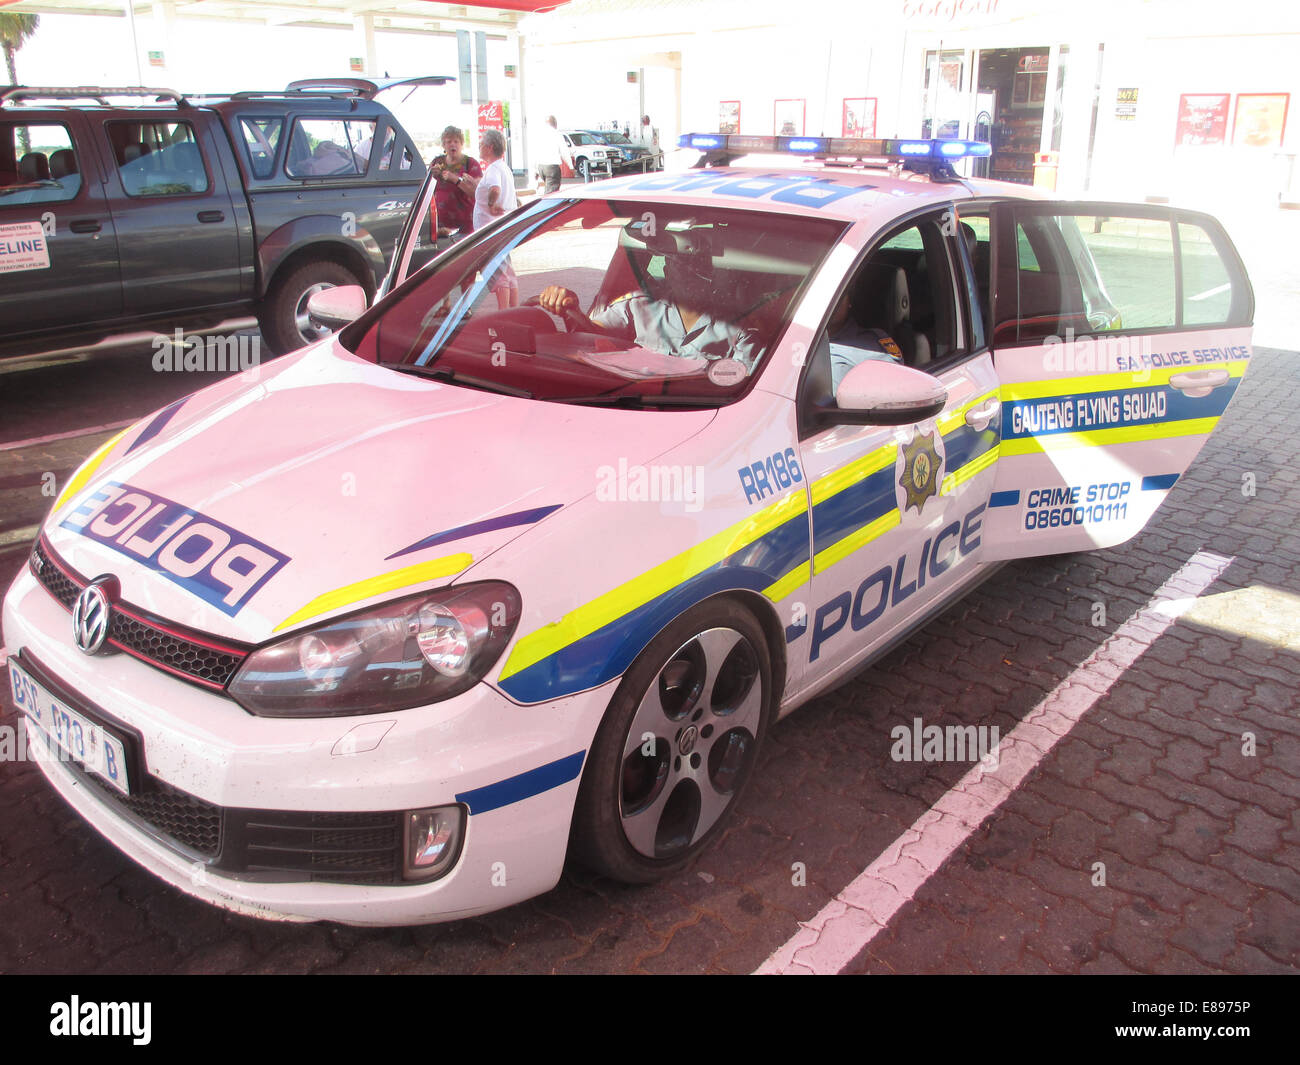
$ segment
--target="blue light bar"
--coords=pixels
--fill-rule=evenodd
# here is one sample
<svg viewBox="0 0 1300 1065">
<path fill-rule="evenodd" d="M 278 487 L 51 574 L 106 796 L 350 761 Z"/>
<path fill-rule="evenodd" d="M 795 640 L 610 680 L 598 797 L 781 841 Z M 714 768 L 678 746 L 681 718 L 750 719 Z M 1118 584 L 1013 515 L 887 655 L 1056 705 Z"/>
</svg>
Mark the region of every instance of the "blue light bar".
<svg viewBox="0 0 1300 1065">
<path fill-rule="evenodd" d="M 767 154 L 787 154 L 834 159 L 883 160 L 915 163 L 918 170 L 928 161 L 933 168 L 964 157 L 987 157 L 991 155 L 991 146 L 985 142 L 939 139 L 877 139 L 855 138 L 788 137 L 753 135 L 693 133 L 681 135 L 678 140 L 679 147 L 724 154 L 728 159 L 752 153 Z"/>
</svg>

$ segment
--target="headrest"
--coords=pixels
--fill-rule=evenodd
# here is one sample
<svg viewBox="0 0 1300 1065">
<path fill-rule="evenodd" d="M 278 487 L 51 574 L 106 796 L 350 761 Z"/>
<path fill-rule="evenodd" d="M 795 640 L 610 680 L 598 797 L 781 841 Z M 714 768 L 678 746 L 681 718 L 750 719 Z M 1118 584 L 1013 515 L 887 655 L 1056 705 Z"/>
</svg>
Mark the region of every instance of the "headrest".
<svg viewBox="0 0 1300 1065">
<path fill-rule="evenodd" d="M 910 304 L 906 273 L 901 267 L 888 263 L 868 263 L 863 269 L 857 283 L 852 299 L 853 313 L 859 324 L 868 328 L 882 328 L 888 331 L 909 318 Z"/>
<path fill-rule="evenodd" d="M 50 175 L 55 179 L 60 179 L 71 174 L 79 173 L 74 152 L 70 149 L 59 149 L 52 154 L 49 161 Z"/>
<path fill-rule="evenodd" d="M 19 171 L 23 181 L 28 182 L 46 180 L 50 178 L 50 170 L 49 163 L 45 155 L 39 152 L 29 152 L 22 157 L 19 163 Z"/>
</svg>

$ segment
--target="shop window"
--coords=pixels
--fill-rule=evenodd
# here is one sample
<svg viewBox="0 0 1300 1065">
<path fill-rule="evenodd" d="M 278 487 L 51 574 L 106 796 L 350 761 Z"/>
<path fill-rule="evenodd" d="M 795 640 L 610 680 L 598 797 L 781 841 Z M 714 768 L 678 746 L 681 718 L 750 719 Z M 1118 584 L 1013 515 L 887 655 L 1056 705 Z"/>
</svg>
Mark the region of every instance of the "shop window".
<svg viewBox="0 0 1300 1065">
<path fill-rule="evenodd" d="M 67 127 L 57 123 L 5 123 L 0 126 L 0 207 L 21 204 L 64 202 L 74 199 L 79 193 L 82 183 L 79 163 Z"/>
<path fill-rule="evenodd" d="M 208 176 L 193 128 L 189 123 L 148 120 L 109 122 L 106 126 L 124 191 L 131 197 L 154 197 L 203 193 L 209 189 Z"/>
</svg>

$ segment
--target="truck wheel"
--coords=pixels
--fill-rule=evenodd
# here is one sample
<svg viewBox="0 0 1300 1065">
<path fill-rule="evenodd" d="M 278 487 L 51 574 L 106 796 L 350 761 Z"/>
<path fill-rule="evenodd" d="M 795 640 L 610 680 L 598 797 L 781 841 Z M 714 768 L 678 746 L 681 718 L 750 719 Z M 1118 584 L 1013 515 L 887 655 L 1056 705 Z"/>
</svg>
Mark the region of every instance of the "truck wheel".
<svg viewBox="0 0 1300 1065">
<path fill-rule="evenodd" d="M 753 771 L 774 711 L 771 657 L 762 628 L 748 610 L 733 601 L 709 602 L 683 616 L 657 636 L 629 669 L 614 696 L 590 750 L 580 786 L 571 834 L 571 852 L 579 862 L 612 878 L 631 883 L 647 883 L 680 870 L 710 844 L 723 829 Z"/>
<path fill-rule="evenodd" d="M 586 157 L 578 159 L 578 174 L 584 183 L 589 182 L 591 170 L 589 161 Z"/>
<path fill-rule="evenodd" d="M 329 260 L 317 260 L 302 264 L 274 281 L 263 302 L 258 316 L 263 339 L 276 355 L 288 353 L 329 335 L 332 330 L 312 324 L 307 315 L 307 304 L 311 294 L 330 287 L 362 284 L 361 280 L 347 267 Z"/>
</svg>

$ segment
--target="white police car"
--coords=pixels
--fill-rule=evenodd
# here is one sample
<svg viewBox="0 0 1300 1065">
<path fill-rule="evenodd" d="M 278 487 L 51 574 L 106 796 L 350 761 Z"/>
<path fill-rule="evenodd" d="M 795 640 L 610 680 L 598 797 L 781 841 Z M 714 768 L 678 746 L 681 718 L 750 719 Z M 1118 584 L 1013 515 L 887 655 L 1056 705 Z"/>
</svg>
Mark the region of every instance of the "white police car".
<svg viewBox="0 0 1300 1065">
<path fill-rule="evenodd" d="M 980 144 L 690 135 L 704 165 L 689 172 L 620 178 L 530 202 L 406 277 L 431 192 L 426 188 L 407 226 L 387 295 L 338 335 L 171 405 L 108 442 L 68 483 L 3 606 L 3 632 L 14 693 L 51 784 L 119 849 L 179 888 L 229 909 L 271 917 L 385 924 L 445 920 L 498 908 L 551 889 L 570 854 L 615 877 L 640 882 L 680 869 L 721 830 L 775 720 L 877 656 L 1009 558 L 1112 546 L 1136 535 L 1194 457 L 1239 385 L 1251 352 L 1252 291 L 1231 243 L 1214 219 L 1165 207 L 1051 202 L 1022 187 L 956 178 L 950 164 Z M 778 152 L 785 161 L 740 166 L 745 152 Z"/>
</svg>

